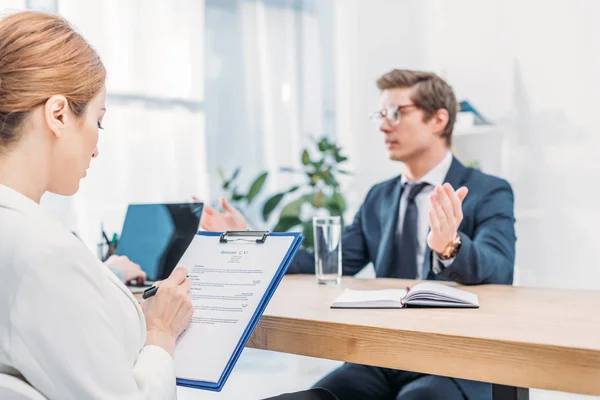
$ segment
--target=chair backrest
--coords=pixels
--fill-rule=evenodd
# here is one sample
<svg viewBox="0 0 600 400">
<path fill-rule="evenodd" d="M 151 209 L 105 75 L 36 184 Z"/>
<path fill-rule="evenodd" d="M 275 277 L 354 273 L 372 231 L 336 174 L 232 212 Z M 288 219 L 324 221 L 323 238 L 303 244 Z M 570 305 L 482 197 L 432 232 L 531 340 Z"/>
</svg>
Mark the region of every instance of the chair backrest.
<svg viewBox="0 0 600 400">
<path fill-rule="evenodd" d="M 31 386 L 22 380 L 11 375 L 0 373 L 0 399 L 5 400 L 48 400 Z"/>
</svg>

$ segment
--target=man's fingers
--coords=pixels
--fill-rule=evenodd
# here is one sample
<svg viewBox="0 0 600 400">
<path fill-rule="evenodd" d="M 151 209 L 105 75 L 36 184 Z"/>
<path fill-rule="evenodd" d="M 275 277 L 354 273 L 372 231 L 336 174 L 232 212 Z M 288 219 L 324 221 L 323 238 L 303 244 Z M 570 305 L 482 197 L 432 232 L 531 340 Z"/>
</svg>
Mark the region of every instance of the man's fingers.
<svg viewBox="0 0 600 400">
<path fill-rule="evenodd" d="M 233 208 L 225 198 L 221 197 L 220 200 L 220 204 L 223 210 L 229 212 L 233 212 L 234 210 Z"/>
<path fill-rule="evenodd" d="M 215 215 L 217 212 L 216 210 L 209 206 L 205 206 L 203 210 L 203 214 L 211 215 Z"/>
<path fill-rule="evenodd" d="M 443 211 L 445 214 L 448 222 L 450 226 L 454 224 L 454 214 L 452 204 L 448 195 L 444 188 L 439 185 L 436 189 L 437 197 L 439 201 Z"/>
<path fill-rule="evenodd" d="M 445 213 L 440 203 L 437 195 L 435 191 L 434 193 L 432 193 L 430 197 L 434 212 L 435 212 L 440 227 L 440 231 L 444 231 L 447 229 L 448 223 Z"/>
<path fill-rule="evenodd" d="M 449 183 L 444 184 L 444 189 L 450 200 L 452 206 L 453 214 L 456 219 L 457 220 L 461 221 L 463 217 L 462 212 L 462 203 L 457 194 L 453 189 Z"/>
<path fill-rule="evenodd" d="M 213 229 L 212 230 L 214 223 L 214 219 L 219 217 L 220 213 L 213 208 L 209 206 L 205 206 L 202 213 L 202 217 L 200 222 L 200 226 L 204 229 L 208 231 L 212 231 Z"/>
<path fill-rule="evenodd" d="M 203 218 L 201 221 L 201 228 L 205 230 L 210 232 L 212 227 L 212 223 L 211 222 L 206 220 Z"/>
<path fill-rule="evenodd" d="M 434 233 L 439 233 L 440 229 L 439 222 L 437 219 L 435 212 L 432 210 L 431 209 L 428 213 L 429 221 L 431 229 Z"/>
<path fill-rule="evenodd" d="M 461 202 L 465 199 L 468 193 L 468 188 L 464 186 L 463 186 L 456 191 L 457 195 Z"/>
</svg>

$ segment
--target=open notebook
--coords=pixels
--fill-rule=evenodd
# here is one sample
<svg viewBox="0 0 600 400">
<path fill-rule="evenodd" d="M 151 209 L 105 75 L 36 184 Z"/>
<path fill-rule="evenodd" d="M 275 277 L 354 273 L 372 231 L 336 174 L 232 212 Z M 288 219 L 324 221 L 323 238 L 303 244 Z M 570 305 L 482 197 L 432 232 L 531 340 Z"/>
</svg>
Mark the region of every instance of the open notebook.
<svg viewBox="0 0 600 400">
<path fill-rule="evenodd" d="M 415 285 L 411 288 L 403 289 L 359 290 L 346 289 L 332 304 L 330 308 L 404 308 L 408 306 L 433 307 L 445 307 L 478 308 L 479 304 L 477 295 L 466 291 L 442 284 L 430 282 L 423 282 Z"/>
</svg>

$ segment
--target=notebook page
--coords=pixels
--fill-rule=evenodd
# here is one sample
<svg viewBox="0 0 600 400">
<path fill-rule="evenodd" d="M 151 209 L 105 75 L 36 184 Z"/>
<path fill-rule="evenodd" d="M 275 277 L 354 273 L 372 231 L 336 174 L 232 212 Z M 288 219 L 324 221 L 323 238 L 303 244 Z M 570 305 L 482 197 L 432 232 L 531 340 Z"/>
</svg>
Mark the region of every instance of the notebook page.
<svg viewBox="0 0 600 400">
<path fill-rule="evenodd" d="M 410 306 L 438 307 L 467 308 L 475 308 L 472 304 L 461 302 L 454 302 L 446 300 L 410 300 Z"/>
<path fill-rule="evenodd" d="M 361 290 L 345 289 L 343 293 L 334 301 L 333 306 L 340 305 L 353 305 L 351 304 L 360 305 L 375 305 L 380 303 L 384 303 L 388 304 L 393 303 L 401 304 L 401 300 L 406 294 L 406 289 L 392 289 L 370 290 Z"/>
<path fill-rule="evenodd" d="M 437 283 L 429 282 L 422 282 L 415 285 L 409 291 L 406 301 L 409 302 L 413 299 L 417 298 L 420 299 L 440 300 L 447 299 L 475 305 L 479 306 L 478 298 L 475 294 L 449 286 Z"/>
<path fill-rule="evenodd" d="M 294 238 L 290 236 L 281 237 L 271 236 L 262 244 L 247 242 L 219 243 L 219 237 L 197 235 L 178 264 L 190 269 L 189 277 L 192 281 L 191 296 L 195 311 L 191 323 L 178 340 L 174 356 L 176 378 L 216 383 L 220 378 L 251 319 L 274 277 L 281 263 L 292 244 Z"/>
</svg>

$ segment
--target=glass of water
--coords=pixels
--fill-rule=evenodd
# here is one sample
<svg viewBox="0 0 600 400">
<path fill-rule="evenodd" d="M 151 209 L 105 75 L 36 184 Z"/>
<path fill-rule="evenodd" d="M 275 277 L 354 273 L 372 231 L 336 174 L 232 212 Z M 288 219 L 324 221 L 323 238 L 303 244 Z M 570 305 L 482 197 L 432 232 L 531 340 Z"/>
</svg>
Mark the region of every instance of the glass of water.
<svg viewBox="0 0 600 400">
<path fill-rule="evenodd" d="M 340 283 L 342 272 L 342 259 L 341 236 L 342 232 L 341 223 L 341 219 L 338 215 L 331 217 L 313 217 L 314 246 L 315 264 L 315 270 L 318 283 L 323 284 L 335 285 Z"/>
</svg>

